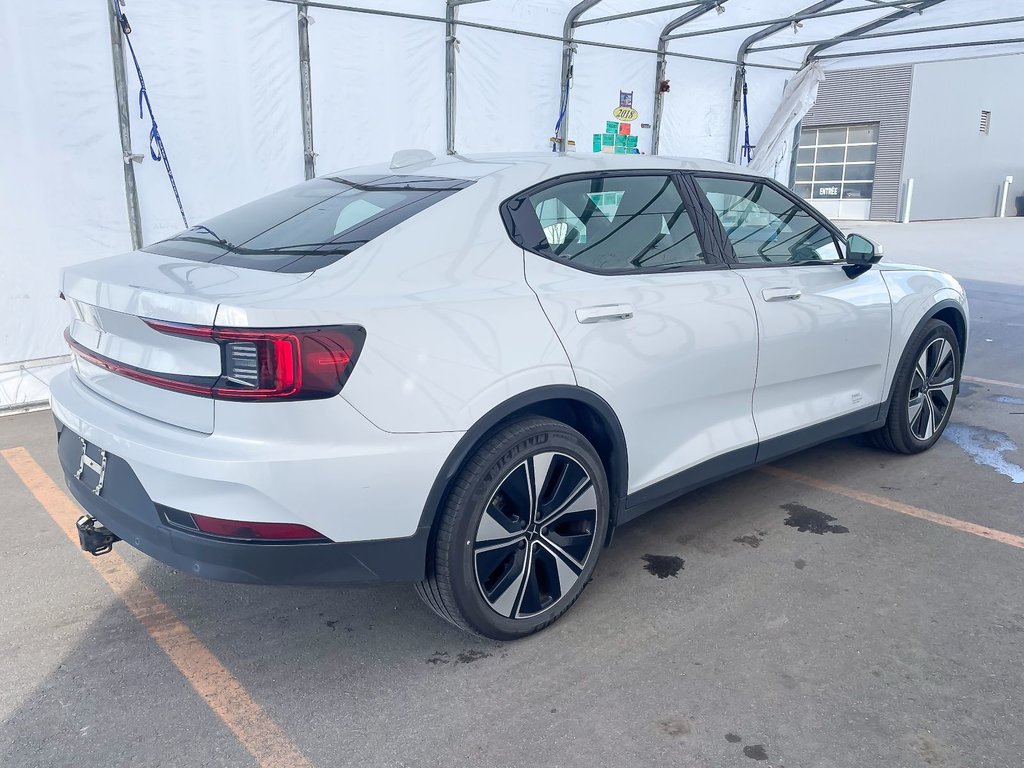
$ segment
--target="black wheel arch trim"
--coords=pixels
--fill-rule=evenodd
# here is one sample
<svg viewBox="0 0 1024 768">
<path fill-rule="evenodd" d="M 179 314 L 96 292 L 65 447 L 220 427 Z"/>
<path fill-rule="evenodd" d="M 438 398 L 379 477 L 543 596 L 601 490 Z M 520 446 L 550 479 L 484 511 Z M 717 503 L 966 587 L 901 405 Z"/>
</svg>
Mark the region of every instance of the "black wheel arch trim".
<svg viewBox="0 0 1024 768">
<path fill-rule="evenodd" d="M 939 302 L 929 309 L 929 317 L 921 321 L 917 327 L 915 327 L 915 332 L 929 319 L 933 319 L 941 312 L 947 309 L 953 309 L 958 315 L 963 326 L 963 338 L 959 339 L 959 333 L 957 333 L 958 339 L 960 343 L 960 362 L 962 371 L 968 345 L 969 337 L 969 329 L 966 315 L 962 303 L 952 299 L 946 299 Z M 959 331 L 955 327 L 954 332 Z"/>
<path fill-rule="evenodd" d="M 962 369 L 967 349 L 969 330 L 965 313 L 961 303 L 953 299 L 944 299 L 931 306 L 915 326 L 908 338 L 907 344 L 923 327 L 940 313 L 948 309 L 953 309 L 958 315 L 963 326 L 963 339 L 961 340 L 957 328 L 953 328 L 960 344 L 960 364 Z M 907 351 L 906 347 L 899 360 Z M 895 381 L 895 375 L 892 380 Z"/>
<path fill-rule="evenodd" d="M 435 479 L 421 514 L 419 531 L 429 530 L 431 546 L 434 538 L 434 527 L 451 484 L 475 447 L 497 428 L 518 414 L 535 406 L 558 401 L 573 401 L 597 413 L 607 431 L 611 447 L 611 455 L 601 458 L 613 469 L 608 478 L 611 505 L 608 535 L 604 544 L 610 543 L 611 535 L 626 497 L 628 477 L 627 445 L 622 427 L 613 409 L 602 397 L 590 390 L 574 385 L 547 385 L 517 394 L 488 411 L 462 437 L 451 452 Z M 428 546 L 428 558 L 433 547 Z"/>
</svg>

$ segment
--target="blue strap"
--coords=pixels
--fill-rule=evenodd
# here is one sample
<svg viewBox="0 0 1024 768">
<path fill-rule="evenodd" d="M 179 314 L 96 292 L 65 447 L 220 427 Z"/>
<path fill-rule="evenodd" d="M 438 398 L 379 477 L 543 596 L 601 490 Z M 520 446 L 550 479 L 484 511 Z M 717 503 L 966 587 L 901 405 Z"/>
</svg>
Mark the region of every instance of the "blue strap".
<svg viewBox="0 0 1024 768">
<path fill-rule="evenodd" d="M 176 183 L 158 127 L 146 87 L 141 68 L 130 37 L 131 28 L 126 16 L 120 9 L 119 0 L 110 0 L 113 4 L 119 23 L 133 60 L 140 86 L 139 93 L 139 109 L 140 119 L 144 117 L 143 106 L 148 111 L 151 122 L 150 139 L 150 154 L 153 160 L 163 162 L 185 229 L 190 228 L 187 219 Z"/>
<path fill-rule="evenodd" d="M 746 74 L 744 70 L 743 75 L 743 110 L 745 126 L 745 139 L 741 154 L 741 158 L 745 158 L 749 166 L 752 160 L 752 152 L 755 147 L 750 141 L 750 131 L 748 101 L 748 85 L 746 79 Z"/>
<path fill-rule="evenodd" d="M 556 140 L 552 145 L 552 152 L 557 152 L 558 148 L 557 135 L 566 114 L 569 88 L 572 75 L 571 70 L 566 80 L 562 94 L 560 113 L 555 126 L 555 132 Z"/>
</svg>

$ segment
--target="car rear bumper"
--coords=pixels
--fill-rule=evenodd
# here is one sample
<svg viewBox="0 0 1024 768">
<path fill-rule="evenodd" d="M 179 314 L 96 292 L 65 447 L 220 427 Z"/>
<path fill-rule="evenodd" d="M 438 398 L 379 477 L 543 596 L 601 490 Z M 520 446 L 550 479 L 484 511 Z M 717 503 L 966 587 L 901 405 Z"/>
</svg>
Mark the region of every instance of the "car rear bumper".
<svg viewBox="0 0 1024 768">
<path fill-rule="evenodd" d="M 50 389 L 54 416 L 65 426 L 92 445 L 124 460 L 153 503 L 211 518 L 301 524 L 336 542 L 356 542 L 410 538 L 421 525 L 427 499 L 443 465 L 459 440 L 461 433 L 389 433 L 378 429 L 341 398 L 283 403 L 217 403 L 216 430 L 209 435 L 156 421 L 112 403 L 91 390 L 70 371 L 53 378 Z"/>
<path fill-rule="evenodd" d="M 238 542 L 182 530 L 169 524 L 164 510 L 150 498 L 128 463 L 118 456 L 107 453 L 102 487 L 99 494 L 94 493 L 94 478 L 78 479 L 82 446 L 79 436 L 57 421 L 59 458 L 69 490 L 84 510 L 124 541 L 148 555 L 176 569 L 209 579 L 246 583 L 297 585 L 415 581 L 424 577 L 429 528 L 418 529 L 412 537 L 361 542 L 275 543 Z"/>
</svg>

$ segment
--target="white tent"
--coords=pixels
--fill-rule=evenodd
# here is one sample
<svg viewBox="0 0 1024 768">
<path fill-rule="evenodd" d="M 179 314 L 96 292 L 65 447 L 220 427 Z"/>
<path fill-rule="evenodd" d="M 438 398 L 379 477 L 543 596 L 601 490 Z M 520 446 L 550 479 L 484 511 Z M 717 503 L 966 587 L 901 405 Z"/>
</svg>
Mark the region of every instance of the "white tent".
<svg viewBox="0 0 1024 768">
<path fill-rule="evenodd" d="M 123 8 L 184 209 L 192 223 L 303 179 L 314 163 L 319 174 L 388 157 L 399 148 L 421 147 L 439 153 L 546 149 L 564 139 L 569 150 L 588 151 L 622 100 L 638 112 L 635 146 L 643 152 L 737 160 L 742 142 L 737 79 L 747 82 L 751 143 L 764 142 L 766 156 L 754 157 L 763 171 L 788 166 L 787 134 L 812 102 L 819 75 L 794 77 L 813 59 L 825 70 L 1024 51 L 1024 0 L 685 0 L 350 0 L 360 6 L 296 0 L 128 0 Z M 112 5 L 61 0 L 0 5 L 0 409 L 45 399 L 47 378 L 66 363 L 62 332 L 67 320 L 56 289 L 60 267 L 160 239 L 183 227 L 163 162 L 150 157 L 150 118 L 139 116 L 138 80 Z M 661 80 L 671 80 L 669 93 L 657 95 Z"/>
</svg>

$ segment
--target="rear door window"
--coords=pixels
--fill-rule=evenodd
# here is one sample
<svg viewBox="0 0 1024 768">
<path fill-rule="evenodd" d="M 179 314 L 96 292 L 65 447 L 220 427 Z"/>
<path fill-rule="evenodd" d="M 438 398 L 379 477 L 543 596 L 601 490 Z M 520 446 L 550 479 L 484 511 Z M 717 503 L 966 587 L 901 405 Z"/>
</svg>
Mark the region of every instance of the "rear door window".
<svg viewBox="0 0 1024 768">
<path fill-rule="evenodd" d="M 468 181 L 427 177 L 397 176 L 350 176 L 318 178 L 260 199 L 218 216 L 168 239 L 143 248 L 148 252 L 188 259 L 278 272 L 309 272 L 331 264 L 386 231 L 472 183 Z"/>
<path fill-rule="evenodd" d="M 649 175 L 599 176 L 569 180 L 544 187 L 515 202 L 516 212 L 509 214 L 537 236 L 527 247 L 540 255 L 589 271 L 615 274 L 650 271 L 663 271 L 706 265 L 704 251 L 676 182 L 671 175 L 654 173 Z"/>
</svg>

